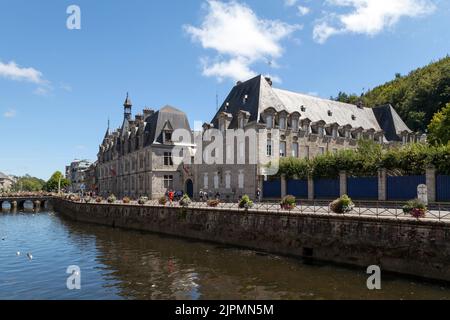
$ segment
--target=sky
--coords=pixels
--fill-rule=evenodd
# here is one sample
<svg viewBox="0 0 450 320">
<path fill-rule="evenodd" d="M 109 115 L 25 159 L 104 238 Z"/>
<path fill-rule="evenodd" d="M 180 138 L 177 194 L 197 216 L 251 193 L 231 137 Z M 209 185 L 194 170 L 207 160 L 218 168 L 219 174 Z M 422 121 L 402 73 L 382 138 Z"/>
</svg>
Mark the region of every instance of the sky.
<svg viewBox="0 0 450 320">
<path fill-rule="evenodd" d="M 340 92 L 359 93 L 393 79 L 396 73 L 406 74 L 410 71 L 446 56 L 450 51 L 450 0 L 237 0 L 233 1 L 205 0 L 35 0 L 0 0 L 0 172 L 17 175 L 30 174 L 47 180 L 55 170 L 62 170 L 74 159 L 95 159 L 110 118 L 111 129 L 119 127 L 123 119 L 123 102 L 128 91 L 132 100 L 134 114 L 146 107 L 158 109 L 166 105 L 172 105 L 186 112 L 192 124 L 196 121 L 206 122 L 211 120 L 216 110 L 216 95 L 221 103 L 237 81 L 244 81 L 258 74 L 271 76 L 276 87 L 327 98 Z"/>
</svg>

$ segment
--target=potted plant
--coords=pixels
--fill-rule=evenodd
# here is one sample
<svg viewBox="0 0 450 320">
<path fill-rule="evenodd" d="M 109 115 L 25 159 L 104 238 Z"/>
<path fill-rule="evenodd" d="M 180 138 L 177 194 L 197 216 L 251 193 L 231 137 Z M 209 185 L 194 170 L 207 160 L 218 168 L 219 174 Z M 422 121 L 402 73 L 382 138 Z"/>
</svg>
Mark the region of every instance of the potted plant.
<svg viewBox="0 0 450 320">
<path fill-rule="evenodd" d="M 281 208 L 284 210 L 291 210 L 295 209 L 296 205 L 296 199 L 294 196 L 290 195 L 288 195 L 283 198 L 280 204 Z"/>
<path fill-rule="evenodd" d="M 163 197 L 161 197 L 158 201 L 159 204 L 165 206 L 167 203 L 167 199 L 164 195 Z"/>
<path fill-rule="evenodd" d="M 347 195 L 343 195 L 343 196 L 337 199 L 330 204 L 330 208 L 332 212 L 339 214 L 349 213 L 353 210 L 355 206 L 351 198 Z"/>
<path fill-rule="evenodd" d="M 128 197 L 124 197 L 122 200 L 123 203 L 125 204 L 129 204 L 131 201 L 132 200 Z"/>
<path fill-rule="evenodd" d="M 218 207 L 219 203 L 220 205 L 220 200 L 216 199 L 212 200 L 208 200 L 207 203 L 207 205 L 210 207 L 214 207 L 212 208 Z"/>
<path fill-rule="evenodd" d="M 138 203 L 140 205 L 145 205 L 148 201 L 149 200 L 148 197 L 143 197 L 143 196 L 139 198 Z"/>
<path fill-rule="evenodd" d="M 408 201 L 406 205 L 403 207 L 403 211 L 405 214 L 409 214 L 415 218 L 424 218 L 426 215 L 427 210 L 427 206 L 421 201 L 417 199 L 409 201 Z"/>
<path fill-rule="evenodd" d="M 253 202 L 248 195 L 244 195 L 239 202 L 239 208 L 247 210 L 253 207 L 254 203 Z"/>
<path fill-rule="evenodd" d="M 111 195 L 107 198 L 107 202 L 111 204 L 115 203 L 117 200 L 116 196 L 112 194 L 113 195 Z"/>
<path fill-rule="evenodd" d="M 179 202 L 180 206 L 184 207 L 188 207 L 192 202 L 188 195 L 186 194 L 185 193 Z"/>
<path fill-rule="evenodd" d="M 103 199 L 102 197 L 98 197 L 95 199 L 96 203 L 100 203 L 104 200 Z"/>
</svg>

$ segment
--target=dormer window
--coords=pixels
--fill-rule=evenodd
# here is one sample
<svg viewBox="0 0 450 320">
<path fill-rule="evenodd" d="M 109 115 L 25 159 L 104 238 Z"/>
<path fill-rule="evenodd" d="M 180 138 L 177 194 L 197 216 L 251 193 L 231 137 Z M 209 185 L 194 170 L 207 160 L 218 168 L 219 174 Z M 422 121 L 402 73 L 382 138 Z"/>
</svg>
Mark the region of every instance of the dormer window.
<svg viewBox="0 0 450 320">
<path fill-rule="evenodd" d="M 333 139 L 337 139 L 338 135 L 338 129 L 335 127 L 333 127 L 332 130 L 332 135 Z"/>
<path fill-rule="evenodd" d="M 283 117 L 280 117 L 279 122 L 279 126 L 281 130 L 286 130 L 286 119 L 283 115 Z"/>
<path fill-rule="evenodd" d="M 355 115 L 351 115 L 353 116 L 351 117 L 354 122 L 356 120 L 356 116 Z"/>
<path fill-rule="evenodd" d="M 306 111 L 306 107 L 305 106 L 301 106 L 301 111 L 304 112 Z"/>
<path fill-rule="evenodd" d="M 308 122 L 304 122 L 303 125 L 302 129 L 307 133 L 305 134 L 309 134 L 311 132 L 310 128 L 310 124 Z"/>
<path fill-rule="evenodd" d="M 246 104 L 248 100 L 249 96 L 246 94 L 245 96 L 244 94 L 243 100 L 243 104 Z"/>
<path fill-rule="evenodd" d="M 271 115 L 267 115 L 266 118 L 266 128 L 268 129 L 272 129 L 273 127 L 273 116 Z"/>
<path fill-rule="evenodd" d="M 244 119 L 242 116 L 239 120 L 239 127 L 240 129 L 244 129 Z"/>
<path fill-rule="evenodd" d="M 328 116 L 330 116 L 330 118 L 333 114 L 331 110 L 328 111 Z"/>
<path fill-rule="evenodd" d="M 299 119 L 293 118 L 295 119 L 292 119 L 291 123 L 292 131 L 296 132 L 297 130 L 298 132 L 298 126 L 299 128 L 298 123 L 299 125 L 298 120 Z"/>
<path fill-rule="evenodd" d="M 164 133 L 164 143 L 171 143 L 172 141 L 172 133 L 171 131 L 167 131 L 165 132 Z"/>
<path fill-rule="evenodd" d="M 318 129 L 318 135 L 321 137 L 323 137 L 325 133 L 325 131 L 323 126 L 319 126 Z"/>
</svg>

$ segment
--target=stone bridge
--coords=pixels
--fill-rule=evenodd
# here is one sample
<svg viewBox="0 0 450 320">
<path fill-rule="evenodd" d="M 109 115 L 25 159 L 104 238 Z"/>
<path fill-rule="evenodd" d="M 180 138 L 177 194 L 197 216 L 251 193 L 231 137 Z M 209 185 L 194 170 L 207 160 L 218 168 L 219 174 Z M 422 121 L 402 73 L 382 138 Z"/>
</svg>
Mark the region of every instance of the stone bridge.
<svg viewBox="0 0 450 320">
<path fill-rule="evenodd" d="M 28 201 L 32 202 L 35 208 L 37 208 L 44 207 L 46 203 L 52 199 L 54 197 L 50 196 L 18 196 L 14 197 L 0 197 L 0 212 L 3 206 L 3 203 L 10 203 L 12 209 L 19 209 L 24 207 L 24 203 Z"/>
</svg>

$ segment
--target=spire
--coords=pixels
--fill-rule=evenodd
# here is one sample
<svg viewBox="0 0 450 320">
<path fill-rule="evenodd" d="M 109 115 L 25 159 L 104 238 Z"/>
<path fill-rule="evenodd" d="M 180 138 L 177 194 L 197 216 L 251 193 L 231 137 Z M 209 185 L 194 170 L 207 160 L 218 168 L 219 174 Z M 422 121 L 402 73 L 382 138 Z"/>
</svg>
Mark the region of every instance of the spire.
<svg viewBox="0 0 450 320">
<path fill-rule="evenodd" d="M 126 120 L 130 120 L 131 118 L 132 103 L 128 93 L 127 91 L 127 95 L 124 104 L 124 117 Z"/>
</svg>

